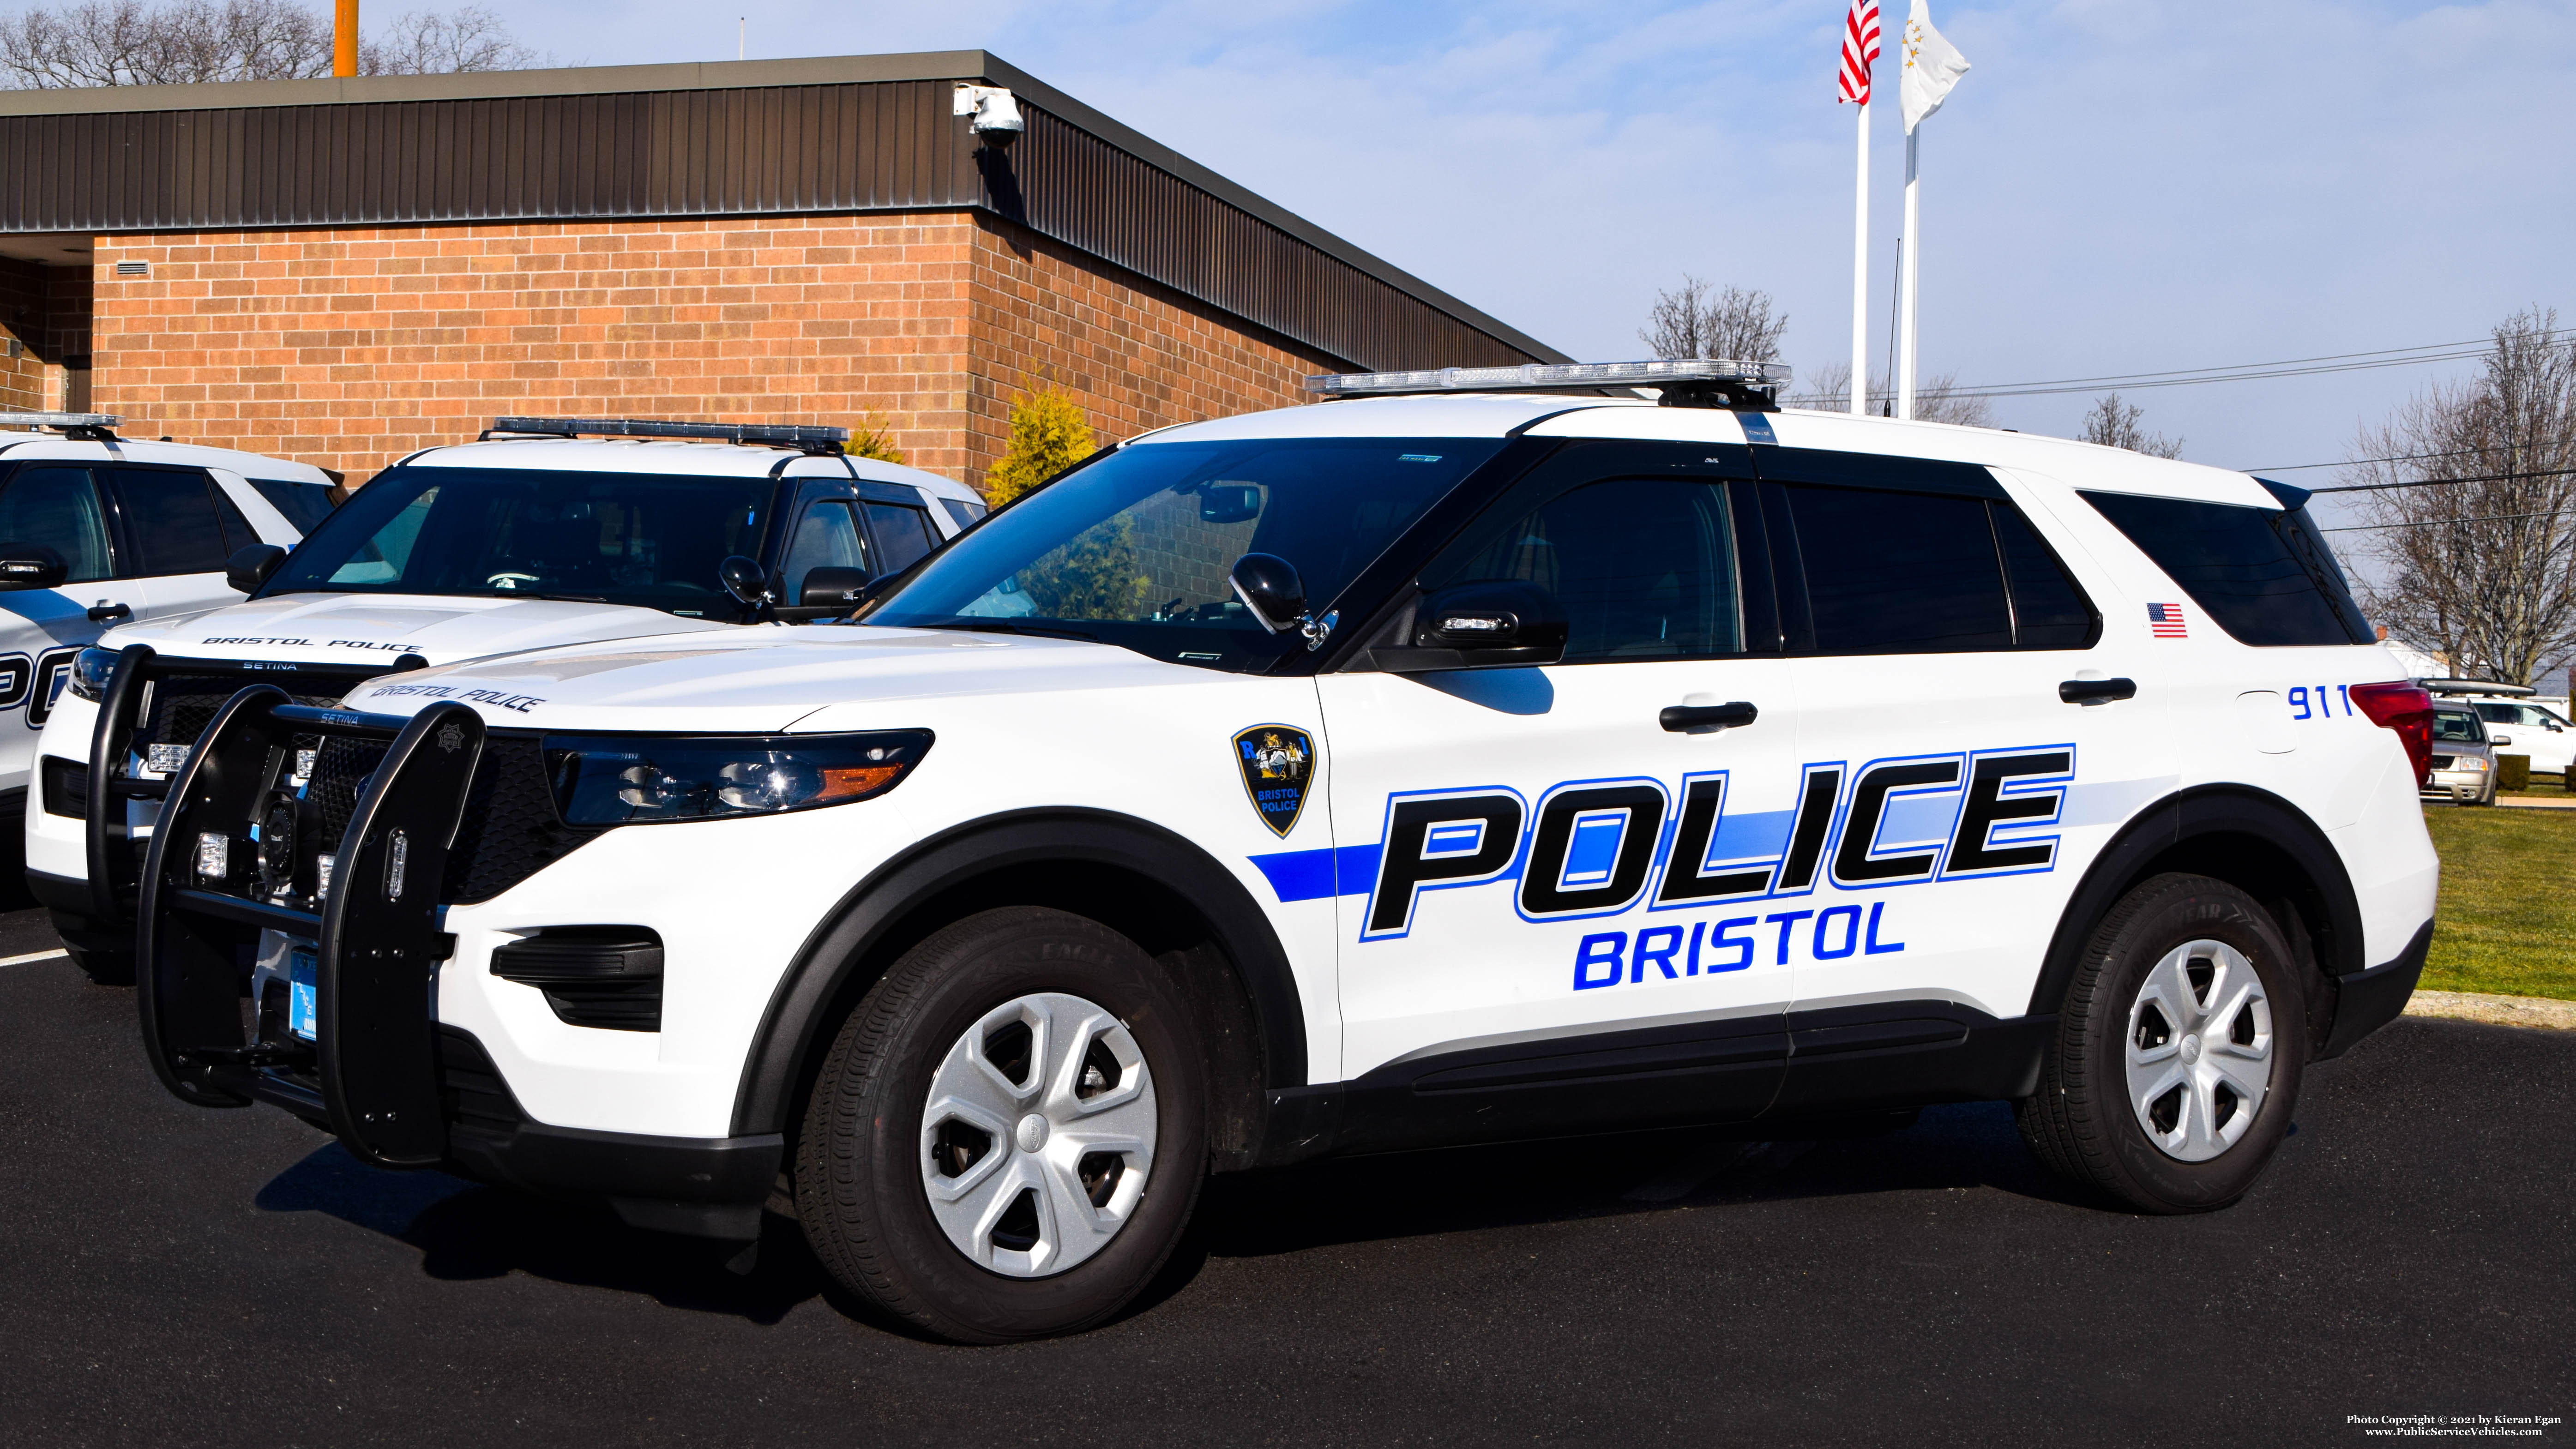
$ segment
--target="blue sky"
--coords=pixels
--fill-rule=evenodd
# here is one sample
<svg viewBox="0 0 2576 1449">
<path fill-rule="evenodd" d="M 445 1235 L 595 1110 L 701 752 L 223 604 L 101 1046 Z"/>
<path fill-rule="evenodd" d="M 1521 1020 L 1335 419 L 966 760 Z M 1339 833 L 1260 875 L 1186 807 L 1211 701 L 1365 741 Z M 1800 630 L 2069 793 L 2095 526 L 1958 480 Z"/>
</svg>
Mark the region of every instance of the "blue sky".
<svg viewBox="0 0 2576 1449">
<path fill-rule="evenodd" d="M 1685 273 L 1771 291 L 1791 318 L 1786 352 L 1804 370 L 1849 352 L 1852 113 L 1832 99 L 1843 0 L 1711 0 L 1707 3 L 1334 3 L 1330 0 L 949 0 L 942 4 L 517 0 L 505 10 L 522 41 L 585 64 L 732 58 L 742 14 L 752 57 L 983 47 L 1578 358 L 1626 358 L 1651 297 Z M 1924 133 L 1924 369 L 1985 383 L 2254 362 L 2478 338 L 2516 306 L 2576 304 L 2568 282 L 2576 183 L 2563 97 L 2576 91 L 2576 4 L 2109 0 L 1936 3 L 1935 19 L 1976 66 Z M 2233 467 L 2342 459 L 2355 430 L 2433 379 L 2464 374 L 2456 364 L 2133 393 L 2151 428 L 2186 438 L 2186 457 Z M 1876 119 L 1872 335 L 1883 350 L 1903 158 L 1893 104 Z M 1999 421 L 2032 431 L 2072 432 L 2087 397 L 2004 399 Z M 411 7 L 369 0 L 370 20 Z"/>
<path fill-rule="evenodd" d="M 1770 290 L 1790 316 L 1789 360 L 1807 369 L 1848 354 L 1852 113 L 1832 99 L 1842 0 L 1595 4 L 1279 3 L 1275 0 L 820 5 L 524 2 L 509 12 L 524 41 L 590 63 L 731 57 L 742 13 L 753 57 L 982 46 L 1578 358 L 1624 358 L 1652 295 L 1685 273 Z M 2477 338 L 2516 306 L 2566 304 L 2576 190 L 2563 97 L 2576 89 L 2576 6 L 2512 0 L 2460 4 L 2062 0 L 2058 3 L 1940 4 L 1934 18 L 1976 66 L 1924 133 L 1924 368 L 1992 383 L 2262 361 Z M 2186 438 L 2186 457 L 2239 467 L 2341 459 L 2357 426 L 2462 364 L 2137 392 L 2150 427 Z M 1893 105 L 1875 118 L 1873 338 L 1884 339 L 1903 162 Z M 2004 399 L 2005 426 L 2071 432 L 2087 397 Z"/>
</svg>

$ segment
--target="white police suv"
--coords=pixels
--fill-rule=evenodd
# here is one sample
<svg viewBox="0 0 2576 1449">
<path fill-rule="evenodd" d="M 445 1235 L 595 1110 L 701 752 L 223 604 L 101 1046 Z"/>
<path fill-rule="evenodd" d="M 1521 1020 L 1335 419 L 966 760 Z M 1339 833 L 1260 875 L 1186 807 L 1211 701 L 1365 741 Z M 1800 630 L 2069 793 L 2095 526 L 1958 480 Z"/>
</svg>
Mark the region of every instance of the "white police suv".
<svg viewBox="0 0 2576 1449">
<path fill-rule="evenodd" d="M 187 616 L 120 626 L 84 653 L 74 645 L 46 658 L 71 672 L 68 696 L 42 725 L 40 805 L 25 812 L 29 883 L 81 964 L 105 978 L 129 969 L 137 872 L 170 778 L 218 705 L 248 681 L 276 680 L 303 704 L 333 704 L 353 683 L 385 672 L 555 644 L 846 614 L 865 584 L 902 570 L 983 514 L 973 490 L 918 469 L 844 455 L 845 429 L 818 426 L 502 417 L 476 442 L 414 452 L 382 472 L 290 555 L 291 532 L 232 556 L 228 574 L 207 574 Z"/>
<path fill-rule="evenodd" d="M 525 652 L 371 681 L 329 710 L 258 683 L 225 702 L 176 782 L 143 879 L 144 1038 L 164 1082 L 193 1103 L 282 1105 L 372 1163 L 608 1197 L 630 1223 L 744 1240 L 773 1203 L 846 1286 L 948 1338 L 992 1342 L 1093 1324 L 1136 1294 L 1181 1234 L 1205 1174 L 1337 1153 L 1695 1122 L 1790 1134 L 1815 1118 L 2003 1098 L 2051 1166 L 2139 1210 L 2204 1211 L 2246 1193 L 2286 1130 L 2307 1062 L 2339 1052 L 2398 1012 L 2424 961 L 2438 869 L 2417 809 L 2430 705 L 2372 638 L 2294 491 L 2214 469 L 2008 433 L 1767 409 L 1773 376 L 1728 364 L 1681 362 L 1323 380 L 1353 400 L 1165 429 L 1094 457 L 918 564 L 844 627 L 692 632 Z M 1662 404 L 1555 390 L 1657 385 Z"/>
<path fill-rule="evenodd" d="M 338 479 L 310 465 L 230 450 L 118 437 L 115 415 L 84 413 L 0 413 L 0 716 L 15 716 L 19 724 L 0 719 L 0 829 L 17 831 L 38 746 L 77 654 L 119 621 L 141 622 L 198 612 L 232 600 L 222 572 L 231 551 L 255 545 L 291 545 L 333 508 Z"/>
</svg>

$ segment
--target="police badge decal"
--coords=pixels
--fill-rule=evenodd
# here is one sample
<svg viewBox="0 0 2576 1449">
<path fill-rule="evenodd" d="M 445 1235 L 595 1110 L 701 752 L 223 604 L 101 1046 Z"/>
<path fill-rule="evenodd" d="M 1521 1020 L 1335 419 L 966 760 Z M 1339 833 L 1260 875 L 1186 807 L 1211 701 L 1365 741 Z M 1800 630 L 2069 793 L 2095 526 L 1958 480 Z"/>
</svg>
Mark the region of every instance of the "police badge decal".
<svg viewBox="0 0 2576 1449">
<path fill-rule="evenodd" d="M 1240 732 L 1232 738 L 1248 798 L 1264 824 L 1277 836 L 1285 838 L 1297 823 L 1309 788 L 1312 766 L 1312 739 L 1304 730 L 1282 725 L 1259 725 Z"/>
</svg>

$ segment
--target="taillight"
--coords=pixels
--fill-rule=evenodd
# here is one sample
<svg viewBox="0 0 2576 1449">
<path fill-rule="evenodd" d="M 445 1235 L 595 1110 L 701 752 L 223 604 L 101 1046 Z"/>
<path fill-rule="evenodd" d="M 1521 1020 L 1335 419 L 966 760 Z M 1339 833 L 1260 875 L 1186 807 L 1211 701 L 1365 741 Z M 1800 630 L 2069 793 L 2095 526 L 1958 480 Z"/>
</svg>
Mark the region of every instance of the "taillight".
<svg viewBox="0 0 2576 1449">
<path fill-rule="evenodd" d="M 2432 739 L 2433 710 L 2430 693 L 2409 681 L 2350 685 L 2349 698 L 2377 725 L 2397 732 L 2418 776 L 2419 786 L 2428 778 Z"/>
</svg>

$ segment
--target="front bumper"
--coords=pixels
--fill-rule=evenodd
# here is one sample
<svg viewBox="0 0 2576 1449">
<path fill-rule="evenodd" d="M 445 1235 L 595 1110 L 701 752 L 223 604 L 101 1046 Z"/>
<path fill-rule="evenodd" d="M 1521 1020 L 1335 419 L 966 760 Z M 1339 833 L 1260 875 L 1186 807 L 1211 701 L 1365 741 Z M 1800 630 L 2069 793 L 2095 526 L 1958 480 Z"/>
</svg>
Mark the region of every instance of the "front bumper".
<svg viewBox="0 0 2576 1449">
<path fill-rule="evenodd" d="M 2489 787 L 2491 776 L 2489 771 L 2453 769 L 2430 771 L 2420 793 L 2424 798 L 2463 801 L 2482 798 Z"/>
</svg>

